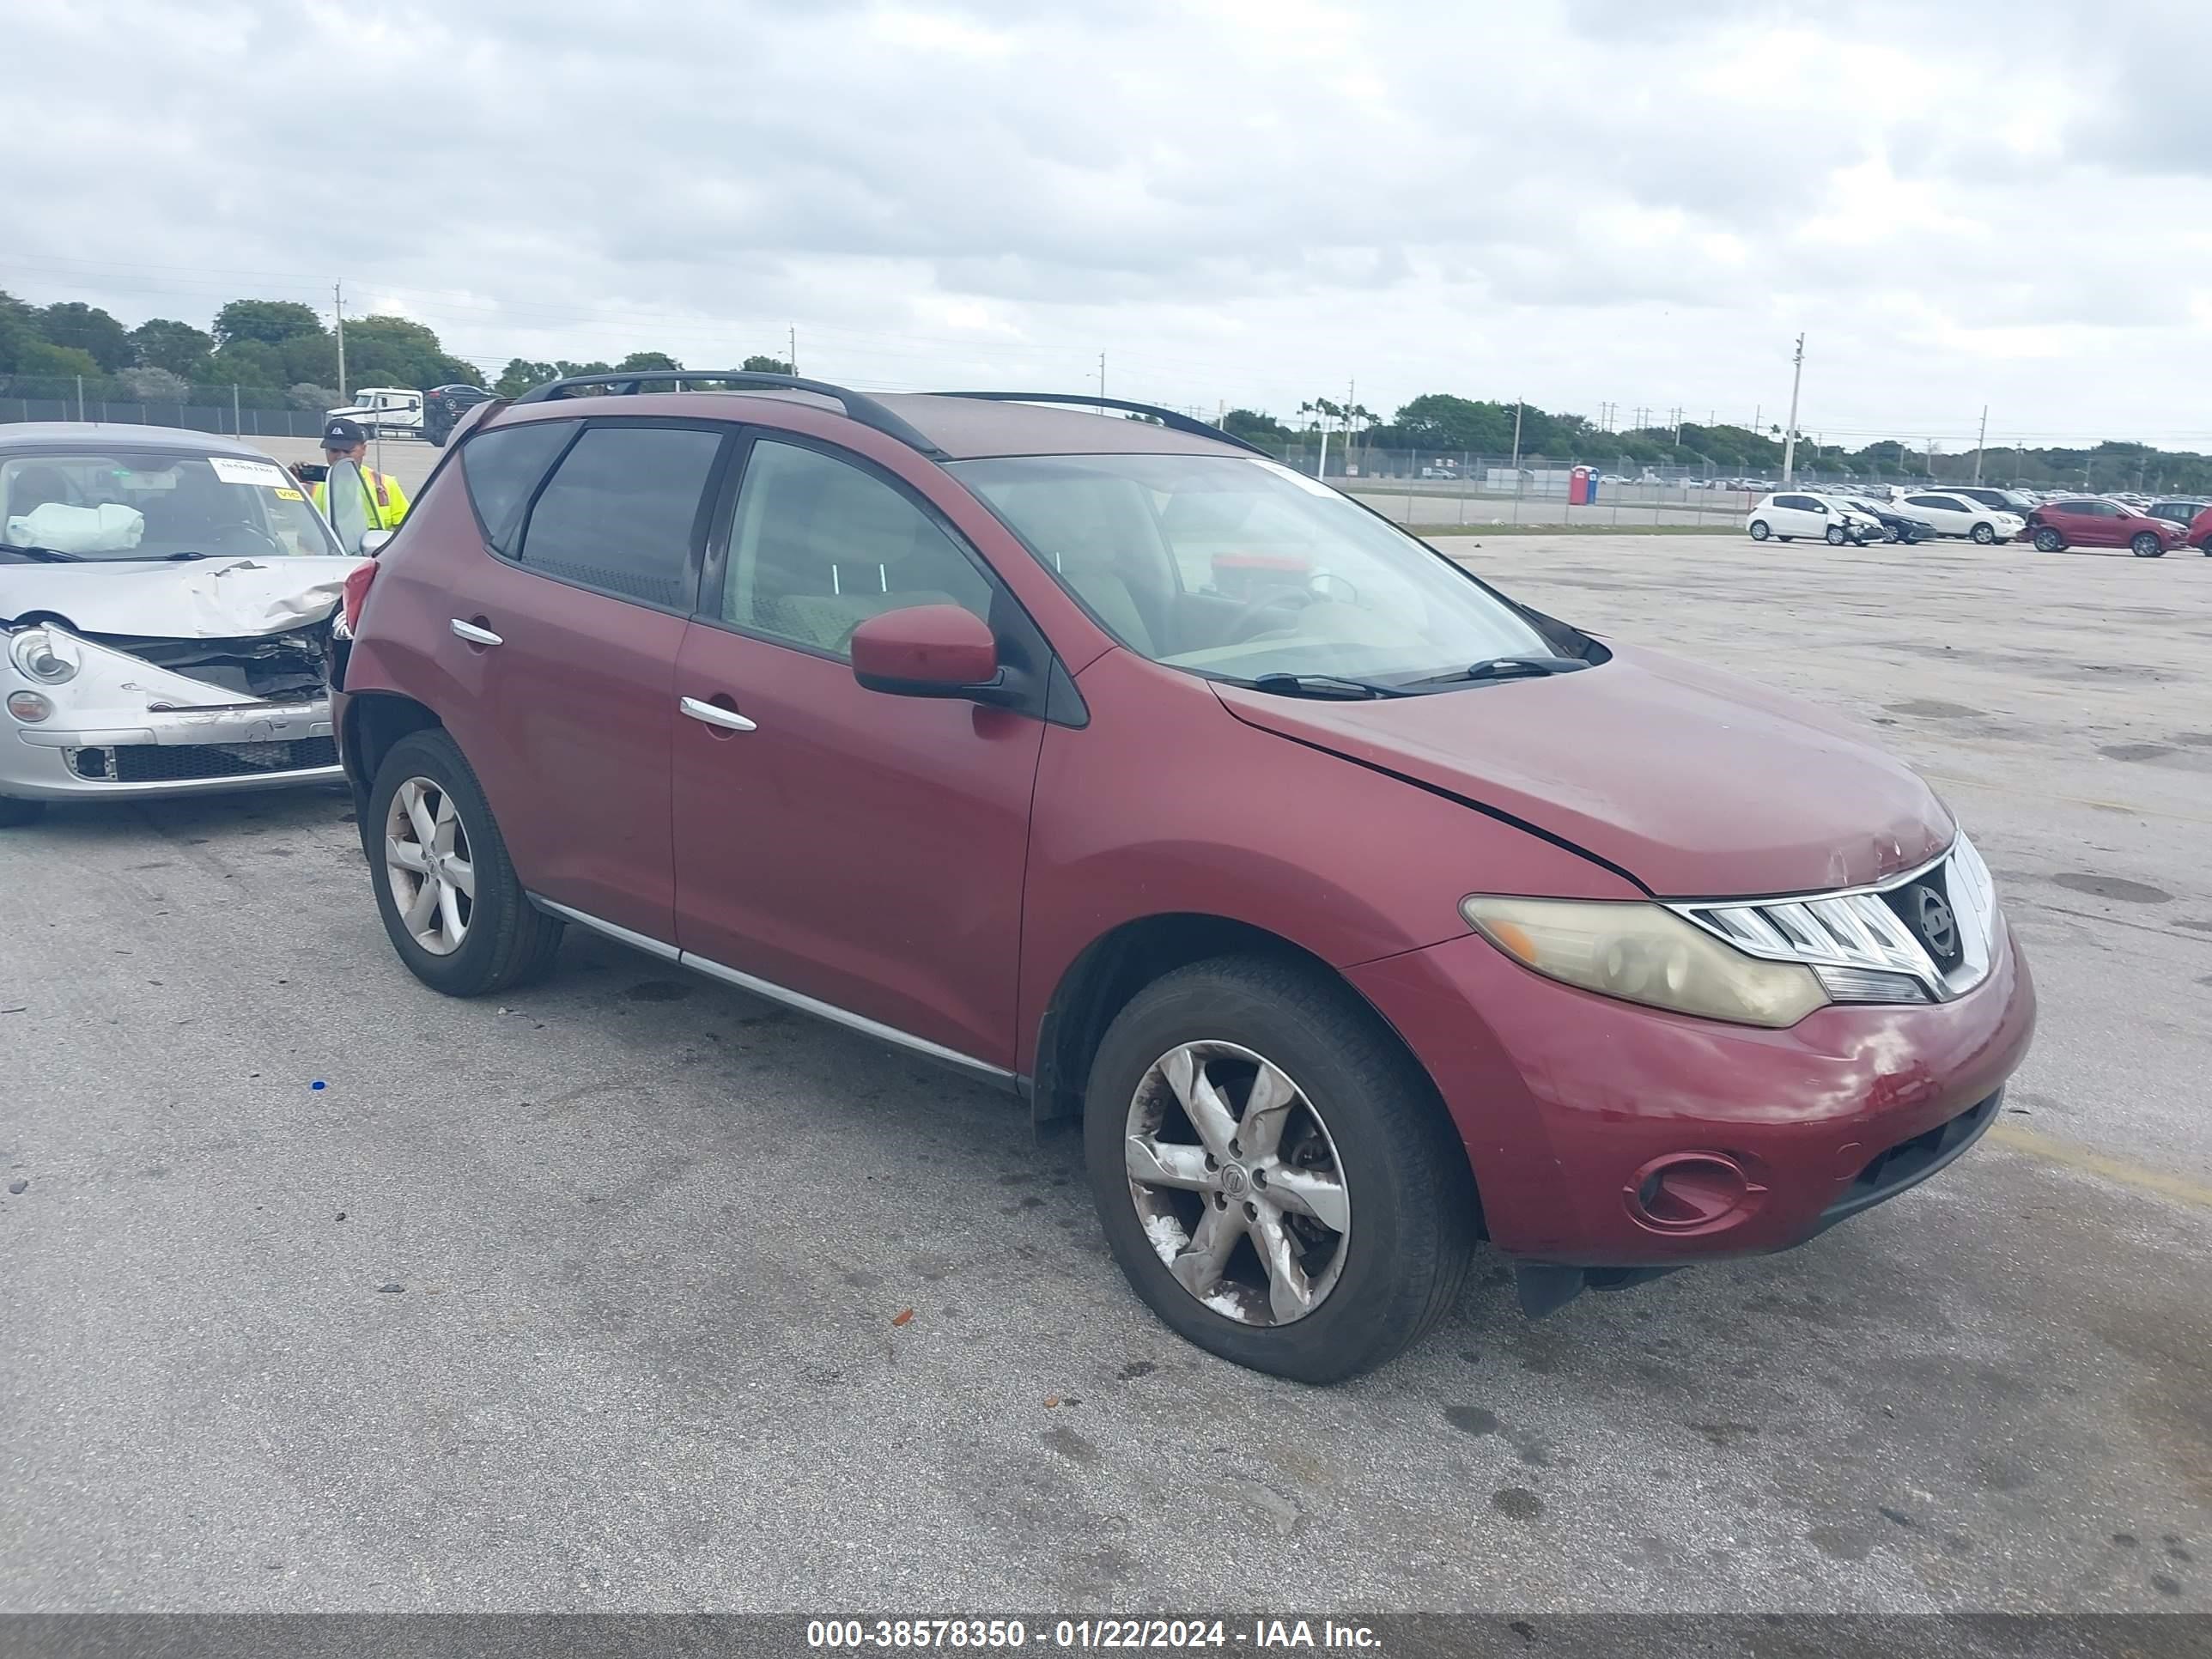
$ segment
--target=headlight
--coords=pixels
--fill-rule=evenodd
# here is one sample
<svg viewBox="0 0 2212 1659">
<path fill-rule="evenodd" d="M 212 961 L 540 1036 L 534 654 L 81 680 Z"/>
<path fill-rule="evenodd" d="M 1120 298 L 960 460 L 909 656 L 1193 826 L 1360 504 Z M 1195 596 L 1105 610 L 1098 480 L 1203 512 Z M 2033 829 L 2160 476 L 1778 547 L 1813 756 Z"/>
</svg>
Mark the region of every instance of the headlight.
<svg viewBox="0 0 2212 1659">
<path fill-rule="evenodd" d="M 1765 962 L 1741 953 L 1662 907 L 1650 903 L 1531 899 L 1476 895 L 1465 898 L 1461 908 L 1467 921 L 1500 949 L 1535 972 L 1600 994 L 1701 1017 L 1772 1028 L 1790 1027 L 1829 999 L 1811 969 L 1802 964 Z"/>
<path fill-rule="evenodd" d="M 11 662 L 26 678 L 46 684 L 60 684 L 74 678 L 82 665 L 82 653 L 68 636 L 53 629 L 33 626 L 12 635 L 8 651 Z"/>
</svg>

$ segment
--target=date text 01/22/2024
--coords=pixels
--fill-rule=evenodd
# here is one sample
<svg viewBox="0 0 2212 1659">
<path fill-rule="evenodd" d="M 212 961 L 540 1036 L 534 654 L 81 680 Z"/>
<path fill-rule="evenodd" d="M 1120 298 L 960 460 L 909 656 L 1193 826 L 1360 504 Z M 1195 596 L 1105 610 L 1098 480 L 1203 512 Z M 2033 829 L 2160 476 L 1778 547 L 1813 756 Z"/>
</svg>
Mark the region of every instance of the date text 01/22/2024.
<svg viewBox="0 0 2212 1659">
<path fill-rule="evenodd" d="M 834 1650 L 949 1649 L 1016 1653 L 1029 1646 L 1072 1650 L 1370 1650 L 1381 1646 L 1379 1635 L 1367 1626 L 1299 1619 L 1256 1619 L 1234 1625 L 1224 1619 L 1060 1619 L 1035 1629 L 1019 1620 L 927 1618 L 892 1620 L 814 1620 L 808 1622 L 805 1638 L 811 1648 Z"/>
</svg>

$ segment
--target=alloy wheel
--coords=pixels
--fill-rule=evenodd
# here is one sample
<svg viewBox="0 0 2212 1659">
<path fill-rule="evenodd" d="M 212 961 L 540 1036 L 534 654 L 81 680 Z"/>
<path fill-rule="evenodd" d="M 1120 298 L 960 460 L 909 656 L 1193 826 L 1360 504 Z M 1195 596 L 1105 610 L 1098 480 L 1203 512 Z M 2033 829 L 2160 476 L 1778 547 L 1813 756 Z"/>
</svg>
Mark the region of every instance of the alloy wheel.
<svg viewBox="0 0 2212 1659">
<path fill-rule="evenodd" d="M 385 828 L 386 862 L 392 895 L 406 931 L 417 945 L 432 955 L 447 956 L 459 949 L 466 939 L 476 890 L 475 871 L 465 830 L 451 796 L 434 781 L 418 776 L 408 778 L 393 794 Z"/>
<path fill-rule="evenodd" d="M 1310 1097 L 1283 1070 L 1250 1049 L 1222 1041 L 1199 1041 L 1170 1048 L 1149 1067 L 1133 1096 L 1127 1115 L 1124 1152 L 1130 1196 L 1154 1249 L 1182 1288 L 1212 1311 L 1244 1324 L 1265 1328 L 1289 1324 L 1316 1310 L 1337 1285 L 1346 1258 L 1351 1218 L 1348 1193 L 1334 1139 Z"/>
</svg>

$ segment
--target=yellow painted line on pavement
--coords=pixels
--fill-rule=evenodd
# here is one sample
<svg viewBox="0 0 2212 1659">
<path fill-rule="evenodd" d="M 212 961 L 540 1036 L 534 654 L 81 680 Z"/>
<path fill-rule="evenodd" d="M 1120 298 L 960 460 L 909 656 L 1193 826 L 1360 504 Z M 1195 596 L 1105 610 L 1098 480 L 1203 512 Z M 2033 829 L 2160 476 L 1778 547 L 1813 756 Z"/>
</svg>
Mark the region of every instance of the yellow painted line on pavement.
<svg viewBox="0 0 2212 1659">
<path fill-rule="evenodd" d="M 2002 1121 L 1990 1129 L 1987 1139 L 1991 1142 L 2065 1168 L 2097 1176 L 2194 1207 L 2212 1210 L 2212 1185 L 2166 1171 L 2157 1170 Z"/>
<path fill-rule="evenodd" d="M 2044 790 L 2026 788 L 1925 771 L 1920 775 L 1936 783 L 2103 810 L 2187 823 L 2212 825 L 2212 817 L 2130 804 L 2058 794 Z"/>
</svg>

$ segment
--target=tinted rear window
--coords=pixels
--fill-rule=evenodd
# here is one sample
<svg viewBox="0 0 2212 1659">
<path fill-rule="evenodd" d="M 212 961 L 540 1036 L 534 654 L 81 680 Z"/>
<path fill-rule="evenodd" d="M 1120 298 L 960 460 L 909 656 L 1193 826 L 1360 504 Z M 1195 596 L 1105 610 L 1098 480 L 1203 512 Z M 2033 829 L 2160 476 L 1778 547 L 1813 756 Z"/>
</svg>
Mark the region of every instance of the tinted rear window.
<svg viewBox="0 0 2212 1659">
<path fill-rule="evenodd" d="M 463 473 L 487 544 L 503 556 L 514 557 L 520 535 L 522 514 L 546 469 L 576 430 L 575 422 L 541 422 L 495 428 L 471 438 L 461 452 Z"/>
<path fill-rule="evenodd" d="M 657 605 L 688 609 L 691 601 L 690 557 L 706 488 L 723 439 L 718 432 L 686 428 L 613 426 L 588 428 L 563 456 L 530 513 L 519 560 L 526 567 Z"/>
</svg>

